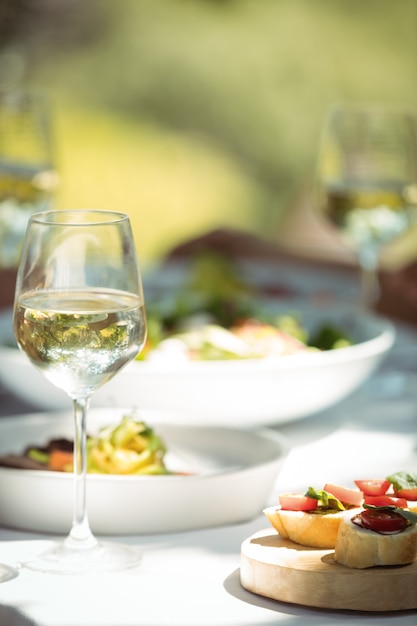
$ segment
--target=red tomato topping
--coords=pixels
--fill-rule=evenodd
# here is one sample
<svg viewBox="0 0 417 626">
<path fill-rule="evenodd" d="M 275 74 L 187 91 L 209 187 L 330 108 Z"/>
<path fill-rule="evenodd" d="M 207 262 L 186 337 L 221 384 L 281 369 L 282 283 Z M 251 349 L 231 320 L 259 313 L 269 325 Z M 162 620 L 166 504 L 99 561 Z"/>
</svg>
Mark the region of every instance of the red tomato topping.
<svg viewBox="0 0 417 626">
<path fill-rule="evenodd" d="M 326 483 L 323 489 L 332 495 L 345 504 L 349 504 L 355 506 L 360 506 L 363 501 L 363 495 L 362 491 L 346 488 L 342 486 Z"/>
<path fill-rule="evenodd" d="M 407 500 L 417 500 L 417 488 L 412 488 L 408 489 L 394 490 L 394 492 L 397 497 L 404 498 Z"/>
<path fill-rule="evenodd" d="M 394 511 L 387 509 L 366 509 L 355 516 L 352 520 L 355 523 L 369 530 L 382 534 L 394 534 L 402 532 L 408 525 L 407 520 L 400 514 Z"/>
<path fill-rule="evenodd" d="M 317 508 L 318 502 L 316 499 L 297 493 L 289 493 L 285 494 L 282 494 L 279 496 L 279 500 L 282 510 L 303 511 L 309 511 L 313 510 Z"/>
<path fill-rule="evenodd" d="M 364 503 L 367 504 L 380 507 L 383 506 L 394 506 L 400 508 L 407 508 L 408 504 L 406 499 L 392 496 L 388 495 L 374 496 L 369 496 L 365 495 Z"/>
<path fill-rule="evenodd" d="M 355 480 L 354 483 L 365 495 L 376 496 L 384 495 L 387 491 L 391 483 L 387 480 L 383 479 L 366 479 L 361 480 Z"/>
</svg>

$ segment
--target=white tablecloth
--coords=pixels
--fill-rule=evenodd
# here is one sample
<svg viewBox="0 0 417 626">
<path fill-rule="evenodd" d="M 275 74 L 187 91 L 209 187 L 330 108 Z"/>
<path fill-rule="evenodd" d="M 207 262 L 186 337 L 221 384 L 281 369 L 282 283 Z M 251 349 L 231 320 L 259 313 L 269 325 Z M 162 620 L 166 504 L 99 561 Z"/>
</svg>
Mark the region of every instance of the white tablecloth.
<svg viewBox="0 0 417 626">
<path fill-rule="evenodd" d="M 165 535 L 125 537 L 118 540 L 140 545 L 144 554 L 139 568 L 119 574 L 80 577 L 39 574 L 22 569 L 18 577 L 0 585 L 0 626 L 23 626 L 30 623 L 39 626 L 259 626 L 275 624 L 290 626 L 356 623 L 377 626 L 417 626 L 417 611 L 382 614 L 328 611 L 281 603 L 258 596 L 244 590 L 239 583 L 240 546 L 247 537 L 269 525 L 260 511 L 259 517 L 238 525 Z M 321 415 L 280 426 L 279 430 L 288 437 L 291 449 L 267 504 L 276 503 L 278 492 L 305 488 L 311 484 L 319 488 L 327 481 L 350 485 L 355 478 L 383 477 L 392 472 L 404 469 L 417 471 L 416 433 L 417 429 L 417 343 L 415 332 L 399 334 L 395 348 L 381 371 L 355 395 Z M 13 564 L 39 548 L 49 537 L 0 528 L 0 561 Z M 28 410 L 4 393 L 0 397 L 0 416 Z"/>
<path fill-rule="evenodd" d="M 163 535 L 126 537 L 119 540 L 142 545 L 143 561 L 138 568 L 119 574 L 74 577 L 42 574 L 21 570 L 18 577 L 0 585 L 0 624 L 22 626 L 30 622 L 42 626 L 134 626 L 145 625 L 258 626 L 270 624 L 315 625 L 347 623 L 381 625 L 395 624 L 399 626 L 417 625 L 417 611 L 383 614 L 327 611 L 276 602 L 247 592 L 239 584 L 240 546 L 244 539 L 269 525 L 261 513 L 258 518 L 239 525 Z M 278 491 L 305 487 L 311 484 L 319 487 L 327 480 L 349 485 L 354 478 L 380 476 L 402 469 L 417 469 L 416 437 L 417 427 L 417 395 L 412 393 L 375 398 L 375 386 L 368 385 L 362 391 L 338 406 L 318 416 L 279 427 L 288 437 L 292 448 L 278 478 L 270 500 L 275 503 Z M 12 564 L 48 542 L 51 538 L 2 528 L 0 532 L 0 560 Z"/>
</svg>

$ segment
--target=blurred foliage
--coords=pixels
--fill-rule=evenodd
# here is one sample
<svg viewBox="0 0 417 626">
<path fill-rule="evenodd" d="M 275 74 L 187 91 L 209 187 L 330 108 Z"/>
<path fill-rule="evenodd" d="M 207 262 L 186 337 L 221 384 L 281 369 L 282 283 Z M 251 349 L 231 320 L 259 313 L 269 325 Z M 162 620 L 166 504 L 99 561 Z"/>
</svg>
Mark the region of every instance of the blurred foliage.
<svg viewBox="0 0 417 626">
<path fill-rule="evenodd" d="M 63 174 L 56 203 L 59 208 L 90 206 L 101 208 L 122 210 L 129 214 L 141 257 L 145 262 L 160 258 L 176 242 L 191 236 L 200 230 L 208 230 L 218 221 L 230 226 L 240 223 L 249 227 L 256 222 L 255 208 L 261 200 L 261 190 L 242 174 L 235 162 L 196 137 L 187 135 L 140 120 L 133 120 L 112 113 L 80 110 L 62 105 L 56 115 L 57 134 L 61 139 L 59 154 L 59 169 Z"/>
<path fill-rule="evenodd" d="M 171 243 L 211 226 L 225 223 L 244 227 L 272 237 L 285 210 L 292 206 L 301 188 L 310 184 L 319 132 L 326 107 L 335 100 L 379 100 L 417 107 L 417 4 L 415 0 L 225 0 L 19 0 L 0 0 L 0 35 L 3 52 L 16 52 L 25 58 L 25 81 L 51 91 L 58 112 L 57 139 L 63 183 L 58 200 L 59 205 L 97 204 L 130 210 L 141 229 L 140 239 L 148 258 L 162 253 Z"/>
</svg>

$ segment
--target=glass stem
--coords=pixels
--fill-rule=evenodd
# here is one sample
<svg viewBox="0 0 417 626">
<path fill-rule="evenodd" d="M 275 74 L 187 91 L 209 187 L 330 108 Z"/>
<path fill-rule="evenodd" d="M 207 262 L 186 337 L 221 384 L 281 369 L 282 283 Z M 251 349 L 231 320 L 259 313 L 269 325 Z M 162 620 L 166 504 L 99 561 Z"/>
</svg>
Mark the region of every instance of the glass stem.
<svg viewBox="0 0 417 626">
<path fill-rule="evenodd" d="M 69 535 L 65 541 L 65 546 L 74 549 L 74 548 L 85 549 L 92 548 L 98 544 L 90 529 L 87 513 L 86 498 L 87 453 L 87 441 L 86 420 L 90 397 L 73 399 L 75 428 L 74 449 L 74 502 L 72 527 Z"/>
<path fill-rule="evenodd" d="M 371 250 L 367 250 L 359 253 L 359 262 L 361 270 L 361 303 L 364 308 L 370 310 L 374 308 L 378 300 L 380 292 L 378 272 L 378 255 L 377 251 Z"/>
</svg>

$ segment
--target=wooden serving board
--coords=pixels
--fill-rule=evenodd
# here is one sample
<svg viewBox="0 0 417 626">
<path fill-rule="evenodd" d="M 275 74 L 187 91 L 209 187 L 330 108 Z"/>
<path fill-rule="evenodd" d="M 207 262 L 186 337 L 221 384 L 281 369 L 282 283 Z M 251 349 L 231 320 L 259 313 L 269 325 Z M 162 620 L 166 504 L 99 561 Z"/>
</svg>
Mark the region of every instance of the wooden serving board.
<svg viewBox="0 0 417 626">
<path fill-rule="evenodd" d="M 273 528 L 259 532 L 245 540 L 241 547 L 241 561 L 240 576 L 242 586 L 249 591 L 276 600 L 308 606 L 329 609 L 364 611 L 393 611 L 417 609 L 417 561 L 409 565 L 401 566 L 378 567 L 366 569 L 352 569 L 336 563 L 333 557 L 334 551 L 308 548 L 282 538 Z"/>
</svg>

